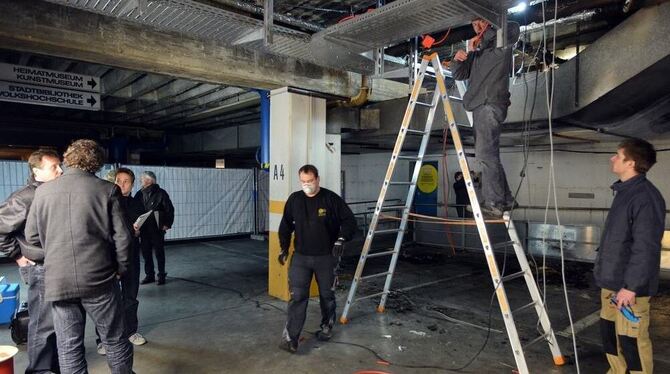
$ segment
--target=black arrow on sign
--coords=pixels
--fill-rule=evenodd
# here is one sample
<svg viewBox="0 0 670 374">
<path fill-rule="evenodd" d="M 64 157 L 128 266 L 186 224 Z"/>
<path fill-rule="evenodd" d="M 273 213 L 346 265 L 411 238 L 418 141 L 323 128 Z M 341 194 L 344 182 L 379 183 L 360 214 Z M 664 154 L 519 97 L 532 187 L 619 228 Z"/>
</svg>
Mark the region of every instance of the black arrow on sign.
<svg viewBox="0 0 670 374">
<path fill-rule="evenodd" d="M 91 107 L 93 107 L 96 103 L 97 102 L 93 96 L 90 97 L 90 98 L 85 101 L 90 104 Z"/>
<path fill-rule="evenodd" d="M 92 87 L 90 88 L 95 88 L 97 84 L 95 80 L 93 79 L 91 79 L 86 83 Z"/>
</svg>

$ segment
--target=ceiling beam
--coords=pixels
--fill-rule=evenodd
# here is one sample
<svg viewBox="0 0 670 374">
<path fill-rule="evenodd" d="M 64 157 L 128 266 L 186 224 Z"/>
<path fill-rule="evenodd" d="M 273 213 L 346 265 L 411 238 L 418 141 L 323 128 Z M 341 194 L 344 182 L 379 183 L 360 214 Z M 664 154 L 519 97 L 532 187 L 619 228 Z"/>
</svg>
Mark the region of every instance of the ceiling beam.
<svg viewBox="0 0 670 374">
<path fill-rule="evenodd" d="M 2 0 L 0 4 L 0 44 L 5 48 L 31 53 L 37 53 L 134 70 L 161 74 L 182 78 L 236 86 L 272 89 L 284 86 L 291 86 L 334 95 L 350 97 L 357 93 L 361 82 L 360 75 L 317 65 L 288 57 L 265 54 L 261 52 L 220 45 L 213 41 L 199 40 L 186 35 L 156 30 L 136 24 L 44 1 L 28 2 L 21 0 Z M 374 80 L 371 99 L 406 96 L 408 92 L 407 85 L 395 82 Z"/>
</svg>

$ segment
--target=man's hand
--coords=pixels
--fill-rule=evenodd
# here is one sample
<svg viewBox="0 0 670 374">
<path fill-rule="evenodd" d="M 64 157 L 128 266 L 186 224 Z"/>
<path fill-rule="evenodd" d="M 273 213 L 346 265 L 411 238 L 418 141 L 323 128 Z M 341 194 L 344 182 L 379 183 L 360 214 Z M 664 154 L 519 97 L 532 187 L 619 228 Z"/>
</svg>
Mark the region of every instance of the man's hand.
<svg viewBox="0 0 670 374">
<path fill-rule="evenodd" d="M 31 265 L 35 265 L 35 263 L 24 256 L 22 256 L 16 260 L 16 264 L 17 263 L 19 267 L 25 267 Z"/>
<path fill-rule="evenodd" d="M 332 250 L 332 254 L 334 257 L 338 257 L 342 256 L 344 249 L 344 245 L 345 239 L 340 237 L 337 240 L 334 244 Z"/>
<path fill-rule="evenodd" d="M 280 265 L 284 266 L 288 258 L 289 252 L 288 254 L 288 250 L 282 250 L 279 255 L 278 257 L 278 261 L 280 264 Z"/>
<path fill-rule="evenodd" d="M 635 299 L 636 293 L 632 291 L 623 288 L 616 294 L 617 308 L 617 309 L 621 310 L 621 308 L 627 306 L 631 306 L 635 304 Z"/>
<path fill-rule="evenodd" d="M 458 50 L 452 59 L 460 62 L 467 60 L 468 54 L 463 50 Z"/>
<path fill-rule="evenodd" d="M 162 226 L 162 230 L 166 232 L 171 228 L 167 226 Z"/>
</svg>

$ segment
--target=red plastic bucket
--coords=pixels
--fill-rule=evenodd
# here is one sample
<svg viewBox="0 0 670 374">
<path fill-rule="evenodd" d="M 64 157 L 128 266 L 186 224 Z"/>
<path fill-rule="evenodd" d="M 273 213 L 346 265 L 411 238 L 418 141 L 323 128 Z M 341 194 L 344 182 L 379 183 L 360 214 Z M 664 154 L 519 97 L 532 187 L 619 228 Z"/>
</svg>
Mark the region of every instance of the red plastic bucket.
<svg viewBox="0 0 670 374">
<path fill-rule="evenodd" d="M 14 366 L 13 357 L 18 353 L 18 349 L 13 346 L 0 346 L 0 374 L 14 374 Z"/>
</svg>

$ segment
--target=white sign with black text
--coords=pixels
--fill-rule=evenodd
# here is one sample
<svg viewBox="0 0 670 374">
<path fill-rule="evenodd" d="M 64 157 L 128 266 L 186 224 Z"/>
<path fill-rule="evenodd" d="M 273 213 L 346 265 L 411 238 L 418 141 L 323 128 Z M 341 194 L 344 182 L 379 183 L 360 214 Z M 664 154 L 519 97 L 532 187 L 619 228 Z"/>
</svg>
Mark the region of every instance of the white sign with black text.
<svg viewBox="0 0 670 374">
<path fill-rule="evenodd" d="M 0 81 L 0 100 L 21 103 L 71 108 L 85 110 L 100 111 L 100 95 L 96 93 L 77 91 L 52 87 L 46 87 Z"/>
<path fill-rule="evenodd" d="M 93 92 L 100 93 L 100 78 L 91 76 L 32 67 L 0 63 L 0 80 L 28 84 L 32 84 L 67 89 Z"/>
</svg>

